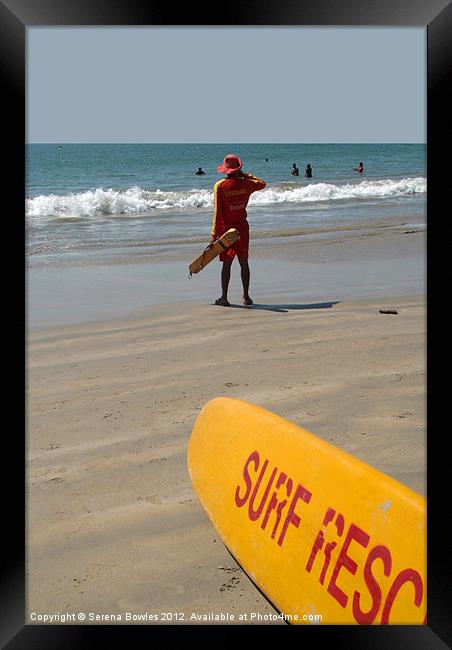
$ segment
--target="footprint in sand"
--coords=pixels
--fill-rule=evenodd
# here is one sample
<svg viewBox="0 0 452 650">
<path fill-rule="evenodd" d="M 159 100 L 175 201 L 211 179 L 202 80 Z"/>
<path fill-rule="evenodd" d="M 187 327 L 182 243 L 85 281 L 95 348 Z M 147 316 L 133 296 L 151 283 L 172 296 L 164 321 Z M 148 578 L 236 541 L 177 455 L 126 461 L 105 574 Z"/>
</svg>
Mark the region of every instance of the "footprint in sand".
<svg viewBox="0 0 452 650">
<path fill-rule="evenodd" d="M 236 576 L 234 576 L 227 582 L 222 584 L 219 590 L 222 591 L 235 589 L 233 588 L 237 587 L 240 582 L 240 578 Z"/>
<path fill-rule="evenodd" d="M 60 477 L 54 477 L 45 481 L 46 485 L 48 483 L 55 483 L 64 482 L 65 480 L 64 478 Z"/>
<path fill-rule="evenodd" d="M 230 567 L 222 565 L 221 565 L 216 568 L 219 570 L 221 570 L 227 573 L 234 573 L 240 571 L 241 571 L 240 567 Z"/>
<path fill-rule="evenodd" d="M 140 502 L 146 501 L 147 503 L 151 503 L 157 505 L 161 505 L 162 503 L 161 499 L 159 495 L 148 495 L 144 497 L 138 496 L 136 500 Z"/>
<path fill-rule="evenodd" d="M 60 447 L 61 446 L 56 443 L 51 442 L 48 447 L 44 448 L 45 451 L 52 451 L 52 450 L 60 448 Z"/>
<path fill-rule="evenodd" d="M 88 580 L 92 580 L 93 576 L 86 574 L 84 578 L 73 578 L 73 587 L 79 591 L 79 593 L 83 594 L 84 592 L 85 591 L 80 588 L 86 586 L 85 584 Z"/>
<path fill-rule="evenodd" d="M 151 503 L 157 505 L 161 505 L 162 503 L 161 499 L 159 495 L 147 495 L 144 499 L 146 502 Z"/>
<path fill-rule="evenodd" d="M 144 463 L 140 464 L 138 467 L 139 469 L 145 467 L 147 464 L 158 463 L 164 462 L 168 460 L 167 458 L 155 458 L 149 460 Z"/>
</svg>

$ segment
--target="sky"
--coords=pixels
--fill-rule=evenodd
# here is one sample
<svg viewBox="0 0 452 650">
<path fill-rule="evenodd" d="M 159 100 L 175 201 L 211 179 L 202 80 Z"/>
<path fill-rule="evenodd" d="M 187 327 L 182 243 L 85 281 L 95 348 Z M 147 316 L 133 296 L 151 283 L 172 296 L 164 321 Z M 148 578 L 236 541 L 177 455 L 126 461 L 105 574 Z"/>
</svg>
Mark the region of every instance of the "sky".
<svg viewBox="0 0 452 650">
<path fill-rule="evenodd" d="M 26 142 L 67 143 L 259 143 L 422 143 L 426 141 L 426 27 L 236 27 L 81 27 L 27 27 Z"/>
</svg>

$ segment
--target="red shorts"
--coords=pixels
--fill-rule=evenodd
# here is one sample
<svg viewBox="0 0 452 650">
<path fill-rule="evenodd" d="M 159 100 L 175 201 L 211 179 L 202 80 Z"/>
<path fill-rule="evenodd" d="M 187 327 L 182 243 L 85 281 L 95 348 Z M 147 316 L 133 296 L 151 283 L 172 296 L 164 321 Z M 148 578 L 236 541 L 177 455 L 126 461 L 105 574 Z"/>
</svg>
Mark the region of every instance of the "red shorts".
<svg viewBox="0 0 452 650">
<path fill-rule="evenodd" d="M 240 239 L 227 249 L 220 254 L 219 258 L 221 262 L 230 261 L 232 262 L 236 254 L 240 260 L 244 260 L 248 259 L 249 253 L 249 225 L 247 221 L 243 222 L 243 223 L 232 226 L 238 230 L 240 235 Z"/>
</svg>

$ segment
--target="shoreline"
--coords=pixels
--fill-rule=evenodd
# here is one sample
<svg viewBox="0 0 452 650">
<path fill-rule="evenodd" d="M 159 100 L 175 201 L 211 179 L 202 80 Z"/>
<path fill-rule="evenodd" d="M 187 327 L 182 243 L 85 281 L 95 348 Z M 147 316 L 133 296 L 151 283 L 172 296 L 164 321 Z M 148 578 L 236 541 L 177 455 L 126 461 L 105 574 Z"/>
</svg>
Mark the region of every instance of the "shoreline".
<svg viewBox="0 0 452 650">
<path fill-rule="evenodd" d="M 350 227 L 303 230 L 304 234 L 266 237 L 252 237 L 250 244 L 251 294 L 256 302 L 311 302 L 424 292 L 426 235 L 421 220 L 406 221 L 388 218 L 386 222 Z M 189 242 L 171 249 L 165 246 L 122 249 L 62 256 L 57 262 L 47 259 L 29 261 L 27 271 L 27 327 L 31 329 L 68 323 L 127 317 L 143 306 L 183 302 L 203 304 L 215 301 L 220 291 L 220 263 L 215 259 L 205 270 L 188 280 L 188 263 L 199 254 L 201 247 L 196 243 Z M 231 300 L 239 301 L 241 288 L 237 261 L 233 263 L 230 288 Z"/>
</svg>

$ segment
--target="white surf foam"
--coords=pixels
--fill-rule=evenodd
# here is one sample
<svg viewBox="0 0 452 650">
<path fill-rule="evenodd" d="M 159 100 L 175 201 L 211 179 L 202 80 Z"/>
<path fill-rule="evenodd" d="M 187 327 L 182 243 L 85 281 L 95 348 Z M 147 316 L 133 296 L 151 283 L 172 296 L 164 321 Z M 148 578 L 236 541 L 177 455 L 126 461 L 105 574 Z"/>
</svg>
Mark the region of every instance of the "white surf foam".
<svg viewBox="0 0 452 650">
<path fill-rule="evenodd" d="M 94 217 L 98 215 L 136 215 L 156 210 L 213 208 L 213 190 L 167 191 L 157 190 L 153 191 L 145 190 L 139 187 L 133 187 L 127 190 L 101 189 L 66 195 L 42 195 L 26 200 L 26 213 L 28 217 L 72 218 Z M 279 204 L 298 204 L 348 199 L 390 198 L 426 192 L 427 182 L 423 177 L 395 180 L 379 180 L 345 184 L 311 183 L 304 185 L 268 185 L 263 191 L 252 194 L 249 205 L 264 206 Z"/>
</svg>

